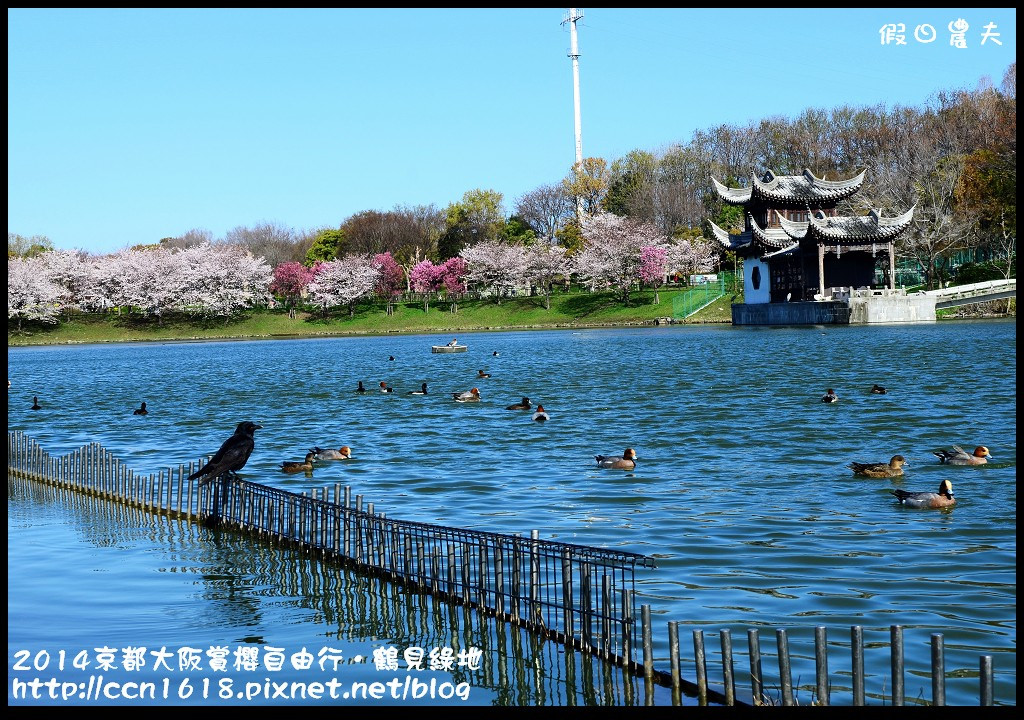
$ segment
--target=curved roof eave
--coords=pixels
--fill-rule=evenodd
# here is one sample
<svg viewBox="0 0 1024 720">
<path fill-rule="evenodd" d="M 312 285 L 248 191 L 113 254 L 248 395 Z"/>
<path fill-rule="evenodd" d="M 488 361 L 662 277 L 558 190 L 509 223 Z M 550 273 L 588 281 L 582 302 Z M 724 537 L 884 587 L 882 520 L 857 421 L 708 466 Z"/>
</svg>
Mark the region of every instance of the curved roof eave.
<svg viewBox="0 0 1024 720">
<path fill-rule="evenodd" d="M 887 241 L 895 238 L 907 228 L 912 220 L 916 204 L 908 211 L 894 218 L 883 218 L 877 210 L 872 210 L 867 216 L 848 217 L 850 216 L 817 218 L 814 213 L 810 215 L 809 230 L 814 237 L 826 240 L 872 242 L 881 240 Z"/>
<path fill-rule="evenodd" d="M 866 173 L 866 168 L 853 178 L 840 181 L 829 181 L 821 179 L 806 169 L 801 175 L 787 176 L 779 176 L 771 173 L 771 181 L 765 181 L 752 174 L 752 192 L 766 199 L 780 202 L 805 204 L 810 203 L 816 204 L 824 202 L 832 203 L 855 194 L 863 184 Z"/>
<path fill-rule="evenodd" d="M 794 243 L 779 250 L 774 251 L 766 254 L 761 257 L 762 260 L 766 260 L 774 256 L 787 254 L 791 253 L 795 251 L 799 248 L 799 243 Z"/>
<path fill-rule="evenodd" d="M 757 223 L 751 214 L 749 220 L 753 237 L 757 240 L 760 245 L 772 250 L 777 250 L 785 247 L 791 244 L 791 238 L 783 231 L 762 229 Z"/>
<path fill-rule="evenodd" d="M 744 205 L 750 200 L 752 188 L 741 188 L 735 189 L 729 188 L 712 176 L 711 179 L 715 189 L 720 198 L 726 203 L 734 205 Z"/>
<path fill-rule="evenodd" d="M 777 211 L 775 211 L 781 226 L 788 236 L 796 240 L 800 240 L 806 236 L 809 226 L 809 222 L 805 222 L 791 221 Z"/>
</svg>

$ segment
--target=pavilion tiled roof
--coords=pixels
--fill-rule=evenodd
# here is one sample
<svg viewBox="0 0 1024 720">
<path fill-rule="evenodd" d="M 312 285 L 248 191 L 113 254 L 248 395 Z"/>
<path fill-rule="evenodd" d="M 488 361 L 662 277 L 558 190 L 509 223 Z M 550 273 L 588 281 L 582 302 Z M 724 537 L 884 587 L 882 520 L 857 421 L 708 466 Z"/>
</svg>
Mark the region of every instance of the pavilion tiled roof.
<svg viewBox="0 0 1024 720">
<path fill-rule="evenodd" d="M 807 232 L 813 238 L 825 240 L 839 240 L 847 242 L 870 242 L 893 239 L 905 230 L 913 219 L 916 205 L 897 217 L 883 218 L 878 210 L 872 209 L 867 216 L 856 216 L 828 217 L 820 213 L 810 213 Z"/>
<path fill-rule="evenodd" d="M 751 232 L 747 231 L 737 234 L 732 234 L 716 225 L 714 222 L 709 221 L 714 237 L 725 250 L 730 250 L 734 251 L 749 247 L 753 240 Z"/>
<path fill-rule="evenodd" d="M 731 205 L 746 205 L 752 200 L 802 206 L 807 205 L 816 206 L 831 205 L 856 193 L 863 184 L 866 170 L 847 180 L 837 181 L 828 181 L 814 175 L 809 169 L 805 169 L 801 175 L 779 176 L 769 170 L 760 178 L 752 174 L 751 179 L 751 186 L 744 188 L 729 188 L 713 177 L 711 179 L 717 193 L 722 200 Z"/>
<path fill-rule="evenodd" d="M 793 237 L 787 233 L 785 229 L 772 227 L 766 228 L 761 228 L 752 215 L 748 215 L 748 220 L 753 236 L 759 244 L 769 251 L 774 251 L 787 247 L 793 243 Z"/>
</svg>

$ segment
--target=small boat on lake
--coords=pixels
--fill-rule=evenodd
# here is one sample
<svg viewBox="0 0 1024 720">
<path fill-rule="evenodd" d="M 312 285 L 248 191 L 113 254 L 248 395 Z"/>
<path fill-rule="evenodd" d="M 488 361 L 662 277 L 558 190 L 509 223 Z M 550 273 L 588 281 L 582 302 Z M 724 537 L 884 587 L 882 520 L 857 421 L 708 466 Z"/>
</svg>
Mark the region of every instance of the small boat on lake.
<svg viewBox="0 0 1024 720">
<path fill-rule="evenodd" d="M 452 353 L 465 352 L 468 350 L 468 346 L 464 345 L 452 345 L 435 345 L 431 347 L 432 353 Z"/>
</svg>

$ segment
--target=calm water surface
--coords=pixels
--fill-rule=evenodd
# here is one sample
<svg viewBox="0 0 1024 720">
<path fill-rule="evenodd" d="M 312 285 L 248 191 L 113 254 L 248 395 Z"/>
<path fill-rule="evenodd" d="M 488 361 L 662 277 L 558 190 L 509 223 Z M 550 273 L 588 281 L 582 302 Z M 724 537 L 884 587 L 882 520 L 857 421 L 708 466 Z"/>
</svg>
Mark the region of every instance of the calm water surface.
<svg viewBox="0 0 1024 720">
<path fill-rule="evenodd" d="M 949 704 L 977 704 L 979 655 L 993 655 L 997 704 L 1015 704 L 1016 596 L 1016 338 L 1014 321 L 954 322 L 905 326 L 773 328 L 693 327 L 459 334 L 470 350 L 463 354 L 430 354 L 448 335 L 9 349 L 9 429 L 24 430 L 55 455 L 98 440 L 138 472 L 153 472 L 211 454 L 241 419 L 262 423 L 244 478 L 296 491 L 342 483 L 390 517 L 508 533 L 539 531 L 542 538 L 626 550 L 654 557 L 658 568 L 638 571 L 637 601 L 653 607 L 657 666 L 668 669 L 667 621 L 680 622 L 684 675 L 693 678 L 691 630 L 706 631 L 712 684 L 718 631 L 730 628 L 736 649 L 745 648 L 747 628 L 762 628 L 766 679 L 774 662 L 774 628 L 788 629 L 798 686 L 813 686 L 813 627 L 824 624 L 836 648 L 831 672 L 849 676 L 849 627 L 863 626 L 867 649 L 869 702 L 891 691 L 887 668 L 889 625 L 904 626 L 907 701 L 931 700 L 929 636 L 944 634 Z M 295 647 L 345 639 L 348 658 L 403 634 L 390 620 L 356 632 L 341 606 L 318 606 L 311 594 L 281 585 L 280 576 L 224 535 L 81 507 L 72 499 L 9 491 L 9 648 L 102 644 L 106 635 L 145 645 L 254 641 Z M 540 663 L 547 685 L 473 676 L 472 704 L 618 704 L 619 692 L 559 691 L 560 659 Z M 896 504 L 891 489 L 933 490 L 948 476 L 959 500 L 951 510 L 910 510 Z M 281 460 L 299 460 L 313 446 L 353 448 L 354 460 L 318 466 L 312 476 L 280 474 Z M 941 467 L 932 449 L 987 444 L 996 460 L 983 467 Z M 846 466 L 851 461 L 885 461 L 896 453 L 909 459 L 904 479 L 856 478 Z M 594 454 L 619 454 L 635 447 L 639 466 L 631 472 L 597 469 Z M 524 395 L 545 406 L 551 421 L 532 423 L 529 413 L 504 410 Z M 450 393 L 479 387 L 481 403 L 455 404 Z M 831 406 L 818 400 L 829 386 L 842 398 Z M 394 386 L 394 394 L 372 392 L 381 380 Z M 143 418 L 130 413 L 144 400 L 151 412 Z M 842 681 L 837 679 L 832 702 L 842 704 Z M 867 392 L 875 382 L 890 389 L 882 396 Z M 427 382 L 428 396 L 405 395 Z M 29 411 L 34 394 L 44 409 Z M 355 394 L 359 379 L 372 391 Z"/>
</svg>

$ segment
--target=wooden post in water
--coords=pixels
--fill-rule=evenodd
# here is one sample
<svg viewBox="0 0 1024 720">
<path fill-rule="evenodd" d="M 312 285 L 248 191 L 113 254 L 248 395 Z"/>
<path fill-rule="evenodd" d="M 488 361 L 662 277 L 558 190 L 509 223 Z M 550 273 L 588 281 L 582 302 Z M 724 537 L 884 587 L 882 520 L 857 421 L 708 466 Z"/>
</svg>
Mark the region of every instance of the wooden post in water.
<svg viewBox="0 0 1024 720">
<path fill-rule="evenodd" d="M 693 630 L 693 639 L 695 659 L 695 670 L 698 689 L 698 701 L 700 706 L 707 706 L 708 702 L 708 686 L 705 649 L 704 634 L 702 630 Z"/>
<path fill-rule="evenodd" d="M 468 543 L 462 543 L 462 564 L 461 568 L 462 572 L 462 603 L 464 607 L 469 607 L 471 600 L 471 558 L 472 546 Z"/>
<path fill-rule="evenodd" d="M 511 615 L 513 622 L 518 622 L 520 618 L 521 582 L 521 567 L 523 559 L 521 545 L 521 541 L 518 537 L 513 541 L 512 554 L 511 583 L 510 597 L 511 603 Z"/>
<path fill-rule="evenodd" d="M 759 631 L 756 629 L 748 629 L 747 633 L 748 635 L 749 659 L 751 679 L 752 702 L 754 706 L 759 706 L 763 704 L 763 680 L 761 659 L 759 643 Z"/>
<path fill-rule="evenodd" d="M 563 623 L 563 630 L 567 644 L 571 643 L 574 635 L 573 607 L 572 584 L 572 570 L 571 559 L 568 550 L 563 550 L 561 557 L 562 587 Z"/>
<path fill-rule="evenodd" d="M 591 588 L 591 567 L 590 563 L 584 562 L 581 566 L 580 588 L 581 610 L 581 638 L 582 648 L 586 651 L 590 651 L 593 645 L 592 630 L 592 613 L 593 615 Z"/>
<path fill-rule="evenodd" d="M 425 549 L 423 541 L 417 541 L 416 545 L 417 567 L 417 578 L 418 580 L 417 585 L 420 592 L 424 592 L 426 585 L 426 576 L 427 574 L 425 564 Z"/>
<path fill-rule="evenodd" d="M 447 545 L 447 553 L 448 563 L 447 574 L 448 578 L 447 591 L 448 600 L 453 601 L 457 596 L 457 588 L 456 553 L 454 543 L 449 542 Z M 450 612 L 451 617 L 455 616 L 455 612 Z"/>
<path fill-rule="evenodd" d="M 863 644 L 863 632 L 861 626 L 851 626 L 851 633 L 852 674 L 853 696 L 853 706 L 863 706 L 865 703 L 864 690 L 864 667 Z"/>
<path fill-rule="evenodd" d="M 678 628 L 678 622 L 671 620 L 668 624 L 668 628 L 670 652 L 670 664 L 672 699 L 672 706 L 682 706 L 682 696 L 680 662 L 680 650 Z"/>
<path fill-rule="evenodd" d="M 780 673 L 781 696 L 783 706 L 794 706 L 794 701 L 792 683 L 789 649 L 787 632 L 785 629 L 776 629 L 778 652 L 778 658 Z"/>
<path fill-rule="evenodd" d="M 735 688 L 733 658 L 732 654 L 731 631 L 723 628 L 720 632 L 720 637 L 726 705 L 731 706 L 735 706 Z"/>
<path fill-rule="evenodd" d="M 192 520 L 193 515 L 192 509 L 193 507 L 193 490 L 195 481 L 189 480 L 187 490 L 186 519 Z M 190 461 L 188 469 L 189 475 L 190 477 L 195 471 L 194 461 Z"/>
<path fill-rule="evenodd" d="M 497 540 L 493 552 L 495 589 L 494 606 L 496 615 L 500 617 L 504 614 L 504 590 L 505 586 L 503 560 L 503 549 L 500 540 Z"/>
<path fill-rule="evenodd" d="M 431 589 L 431 593 L 436 596 L 439 592 L 440 588 L 440 548 L 436 546 L 432 548 L 431 559 L 431 579 L 430 583 Z"/>
<path fill-rule="evenodd" d="M 601 658 L 607 661 L 611 656 L 612 648 L 611 625 L 611 580 L 607 573 L 602 573 L 601 580 L 602 580 L 601 633 L 600 637 L 601 647 Z"/>
<path fill-rule="evenodd" d="M 482 618 L 488 606 L 487 603 L 488 557 L 487 548 L 485 543 L 481 542 L 478 548 L 478 609 Z"/>
<path fill-rule="evenodd" d="M 830 694 L 828 674 L 827 641 L 827 630 L 825 626 L 817 626 L 815 630 L 816 685 L 817 699 L 818 704 L 822 706 L 828 706 L 830 701 Z"/>
<path fill-rule="evenodd" d="M 654 697 L 654 669 L 652 635 L 651 618 L 651 608 L 649 604 L 642 604 L 641 609 L 641 617 L 645 696 L 645 705 L 653 705 Z"/>
<path fill-rule="evenodd" d="M 931 634 L 931 659 L 932 691 L 932 701 L 934 706 L 945 706 L 945 682 L 944 659 L 943 634 Z"/>
<path fill-rule="evenodd" d="M 904 652 L 902 627 L 898 625 L 890 626 L 891 645 L 890 649 L 891 657 L 892 685 L 892 706 L 901 706 L 905 705 L 904 686 Z"/>
<path fill-rule="evenodd" d="M 633 592 L 625 587 L 622 591 L 622 655 L 624 664 L 628 671 L 633 661 L 633 652 L 632 629 L 634 620 L 633 617 Z M 631 680 L 626 681 L 631 685 Z"/>
<path fill-rule="evenodd" d="M 979 662 L 980 682 L 980 706 L 993 706 L 993 657 L 989 655 L 980 656 Z"/>
<path fill-rule="evenodd" d="M 530 602 L 529 615 L 531 624 L 535 627 L 544 627 L 543 616 L 539 600 L 540 591 L 539 568 L 539 550 L 537 541 L 539 538 L 539 530 L 531 530 L 531 541 L 530 558 Z"/>
</svg>

